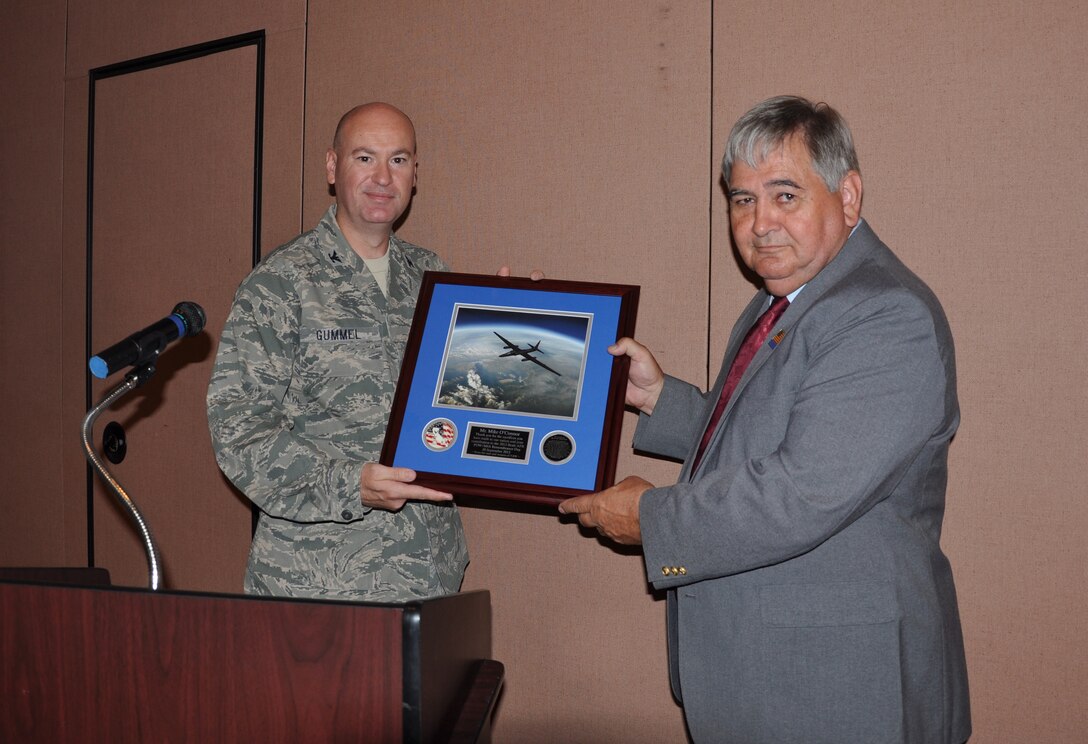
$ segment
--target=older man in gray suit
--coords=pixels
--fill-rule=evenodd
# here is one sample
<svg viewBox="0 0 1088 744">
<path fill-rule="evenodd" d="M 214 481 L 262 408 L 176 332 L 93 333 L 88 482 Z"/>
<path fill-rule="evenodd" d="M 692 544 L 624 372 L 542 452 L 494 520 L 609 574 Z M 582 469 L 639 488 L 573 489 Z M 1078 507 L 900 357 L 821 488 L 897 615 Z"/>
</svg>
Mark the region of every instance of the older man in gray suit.
<svg viewBox="0 0 1088 744">
<path fill-rule="evenodd" d="M 741 258 L 764 282 L 732 330 L 721 374 L 709 393 L 664 374 L 648 350 L 631 339 L 620 339 L 611 352 L 631 357 L 627 403 L 641 411 L 635 448 L 685 460 L 678 483 L 661 488 L 632 476 L 606 491 L 565 501 L 559 509 L 619 543 L 642 544 L 650 583 L 667 592 L 671 682 L 696 742 L 869 744 L 894 742 L 960 744 L 971 734 L 966 669 L 952 571 L 939 545 L 944 507 L 948 446 L 959 421 L 952 336 L 940 304 L 928 287 L 895 257 L 861 218 L 862 182 L 849 128 L 832 108 L 792 96 L 763 101 L 738 121 L 730 136 L 723 164 L 733 238 Z"/>
</svg>

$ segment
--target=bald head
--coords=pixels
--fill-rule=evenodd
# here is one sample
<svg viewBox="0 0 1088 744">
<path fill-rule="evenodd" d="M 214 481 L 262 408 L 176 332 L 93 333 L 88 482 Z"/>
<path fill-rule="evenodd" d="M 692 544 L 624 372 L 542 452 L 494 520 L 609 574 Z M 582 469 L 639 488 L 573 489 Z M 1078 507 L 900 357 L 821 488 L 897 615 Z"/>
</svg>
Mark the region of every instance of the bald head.
<svg viewBox="0 0 1088 744">
<path fill-rule="evenodd" d="M 368 103 L 352 109 L 343 116 L 337 128 L 332 147 L 326 152 L 326 177 L 336 196 L 336 221 L 348 242 L 357 253 L 365 258 L 378 258 L 385 254 L 392 226 L 409 206 L 414 190 L 417 172 L 415 130 L 409 118 L 397 108 L 385 103 Z"/>
<path fill-rule="evenodd" d="M 396 107 L 383 102 L 370 102 L 353 107 L 341 117 L 336 128 L 332 144 L 332 149 L 339 152 L 343 144 L 345 130 L 358 125 L 395 126 L 405 127 L 410 132 L 412 151 L 414 155 L 416 148 L 416 138 L 414 126 L 410 118 Z"/>
</svg>

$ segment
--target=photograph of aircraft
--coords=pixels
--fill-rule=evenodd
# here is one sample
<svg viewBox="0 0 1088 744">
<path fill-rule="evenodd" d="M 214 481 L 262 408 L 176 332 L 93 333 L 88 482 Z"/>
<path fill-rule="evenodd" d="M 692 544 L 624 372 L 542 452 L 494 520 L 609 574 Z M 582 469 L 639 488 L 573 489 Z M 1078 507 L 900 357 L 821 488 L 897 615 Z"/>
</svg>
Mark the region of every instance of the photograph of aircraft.
<svg viewBox="0 0 1088 744">
<path fill-rule="evenodd" d="M 527 361 L 532 362 L 557 375 L 562 376 L 559 372 L 546 365 L 533 355 L 533 353 L 543 353 L 540 349 L 540 339 L 537 343 L 524 348 L 510 341 L 494 330 L 493 332 L 503 343 L 505 348 L 510 350 L 505 353 L 497 355 L 500 357 L 507 357 L 518 355 L 522 357 L 521 361 Z"/>
<path fill-rule="evenodd" d="M 494 410 L 570 419 L 577 417 L 592 316 L 585 313 L 503 308 L 479 305 L 458 304 L 454 310 L 435 393 L 434 406 Z"/>
</svg>

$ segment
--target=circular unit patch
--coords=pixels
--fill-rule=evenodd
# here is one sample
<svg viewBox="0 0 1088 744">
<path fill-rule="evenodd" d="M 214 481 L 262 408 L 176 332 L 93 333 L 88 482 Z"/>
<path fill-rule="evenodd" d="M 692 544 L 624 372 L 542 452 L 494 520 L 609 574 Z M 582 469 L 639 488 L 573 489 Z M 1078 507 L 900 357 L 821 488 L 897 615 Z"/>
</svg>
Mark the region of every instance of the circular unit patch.
<svg viewBox="0 0 1088 744">
<path fill-rule="evenodd" d="M 431 451 L 440 452 L 448 450 L 457 441 L 457 428 L 450 419 L 436 418 L 429 422 L 425 427 L 422 433 L 422 439 L 425 446 Z"/>
</svg>

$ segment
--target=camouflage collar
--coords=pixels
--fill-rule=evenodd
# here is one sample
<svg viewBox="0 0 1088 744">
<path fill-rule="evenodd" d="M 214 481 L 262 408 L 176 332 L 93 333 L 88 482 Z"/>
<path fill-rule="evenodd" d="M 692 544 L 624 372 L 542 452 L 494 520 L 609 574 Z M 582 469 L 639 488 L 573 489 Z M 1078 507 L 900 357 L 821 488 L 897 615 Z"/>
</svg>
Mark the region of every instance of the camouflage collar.
<svg viewBox="0 0 1088 744">
<path fill-rule="evenodd" d="M 329 270 L 357 283 L 362 287 L 380 294 L 381 290 L 362 259 L 354 251 L 343 235 L 335 219 L 336 205 L 332 204 L 317 227 L 318 240 L 315 246 Z M 416 274 L 415 265 L 409 256 L 404 242 L 392 233 L 389 238 L 389 299 L 399 299 L 410 295 L 414 297 L 417 286 L 405 277 Z M 370 282 L 374 282 L 373 287 L 369 288 Z"/>
<path fill-rule="evenodd" d="M 336 212 L 336 205 L 332 203 L 319 223 L 319 230 L 324 233 L 320 242 L 320 247 L 325 259 L 332 264 L 343 270 L 353 273 L 361 272 L 366 268 L 362 259 L 353 250 L 341 231 L 335 218 Z M 402 260 L 403 248 L 395 235 L 390 234 L 388 252 L 391 267 Z"/>
</svg>

